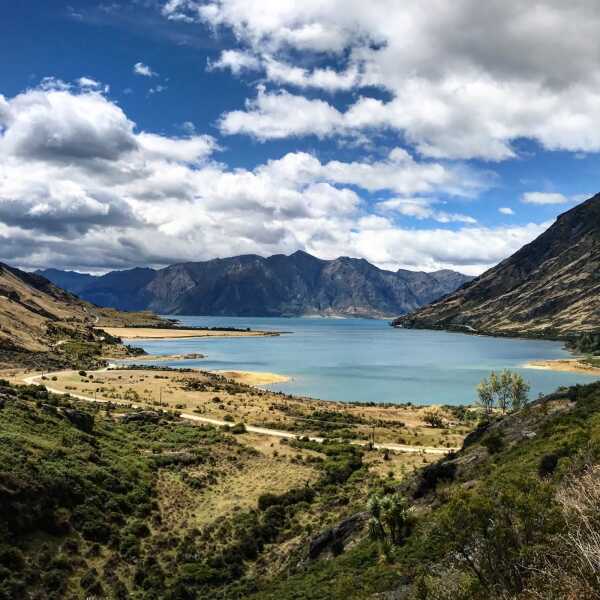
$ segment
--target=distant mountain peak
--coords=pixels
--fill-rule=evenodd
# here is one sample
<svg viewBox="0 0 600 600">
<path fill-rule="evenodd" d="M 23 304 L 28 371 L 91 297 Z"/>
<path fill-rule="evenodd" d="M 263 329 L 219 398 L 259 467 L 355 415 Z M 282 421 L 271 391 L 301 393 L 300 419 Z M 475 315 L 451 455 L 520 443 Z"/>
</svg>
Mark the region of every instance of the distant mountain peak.
<svg viewBox="0 0 600 600">
<path fill-rule="evenodd" d="M 151 309 L 160 314 L 189 314 L 258 316 L 333 315 L 375 317 L 389 317 L 411 310 L 450 292 L 471 278 L 456 272 L 442 280 L 429 274 L 406 271 L 398 274 L 380 269 L 364 259 L 342 257 L 332 260 L 322 260 L 300 249 L 288 256 L 279 254 L 266 258 L 254 254 L 199 262 L 179 263 L 157 271 L 150 269 L 135 269 L 111 272 L 99 277 L 75 275 L 50 269 L 41 273 L 95 304 L 129 310 Z"/>
</svg>

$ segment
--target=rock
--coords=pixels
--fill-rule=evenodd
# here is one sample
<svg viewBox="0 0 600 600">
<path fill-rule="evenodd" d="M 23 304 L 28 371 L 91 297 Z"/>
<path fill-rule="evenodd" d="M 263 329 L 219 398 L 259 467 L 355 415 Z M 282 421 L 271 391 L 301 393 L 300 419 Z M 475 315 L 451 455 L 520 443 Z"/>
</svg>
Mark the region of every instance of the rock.
<svg viewBox="0 0 600 600">
<path fill-rule="evenodd" d="M 156 423 L 159 421 L 160 417 L 159 413 L 152 411 L 141 411 L 128 414 L 123 417 L 123 422 L 127 423 L 134 422 L 141 422 Z"/>
<path fill-rule="evenodd" d="M 342 521 L 332 528 L 326 530 L 318 535 L 310 541 L 309 546 L 308 556 L 310 560 L 314 560 L 320 556 L 324 551 L 329 550 L 335 552 L 337 548 L 343 547 L 348 541 L 351 538 L 362 529 L 367 521 L 369 516 L 369 512 L 361 512 L 353 515 Z"/>
<path fill-rule="evenodd" d="M 62 411 L 65 416 L 75 427 L 84 432 L 89 433 L 93 430 L 94 424 L 94 416 L 86 412 L 69 408 L 64 408 Z"/>
</svg>

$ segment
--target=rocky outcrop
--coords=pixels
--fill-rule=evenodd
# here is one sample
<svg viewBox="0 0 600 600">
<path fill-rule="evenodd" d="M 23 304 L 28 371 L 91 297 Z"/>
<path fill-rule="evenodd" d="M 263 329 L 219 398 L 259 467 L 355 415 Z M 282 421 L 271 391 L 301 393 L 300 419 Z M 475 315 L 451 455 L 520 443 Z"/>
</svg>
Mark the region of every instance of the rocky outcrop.
<svg viewBox="0 0 600 600">
<path fill-rule="evenodd" d="M 330 552 L 335 555 L 340 553 L 348 542 L 362 531 L 369 517 L 369 512 L 359 512 L 343 520 L 335 526 L 324 531 L 312 539 L 309 544 L 308 553 L 309 560 L 315 560 L 325 552 Z"/>
<path fill-rule="evenodd" d="M 600 330 L 600 193 L 559 217 L 551 227 L 536 239 L 513 255 L 445 298 L 412 313 L 398 318 L 393 323 L 396 327 L 442 329 L 499 335 L 532 335 L 543 337 L 563 338 L 584 332 Z"/>
<path fill-rule="evenodd" d="M 78 429 L 87 433 L 91 433 L 94 426 L 94 416 L 84 411 L 70 408 L 65 408 L 61 411 L 67 419 Z"/>
<path fill-rule="evenodd" d="M 234 316 L 291 316 L 314 315 L 377 317 L 390 317 L 413 310 L 453 291 L 471 278 L 456 272 L 445 270 L 429 273 L 400 270 L 395 272 L 379 269 L 365 260 L 343 257 L 333 260 L 323 260 L 299 251 L 289 256 L 275 255 L 268 258 L 249 255 L 207 261 L 176 264 L 161 270 L 141 269 L 109 273 L 100 277 L 91 276 L 84 282 L 79 274 L 49 270 L 41 273 L 65 286 L 85 299 L 99 305 L 128 310 L 150 309 L 160 314 L 227 315 Z"/>
</svg>

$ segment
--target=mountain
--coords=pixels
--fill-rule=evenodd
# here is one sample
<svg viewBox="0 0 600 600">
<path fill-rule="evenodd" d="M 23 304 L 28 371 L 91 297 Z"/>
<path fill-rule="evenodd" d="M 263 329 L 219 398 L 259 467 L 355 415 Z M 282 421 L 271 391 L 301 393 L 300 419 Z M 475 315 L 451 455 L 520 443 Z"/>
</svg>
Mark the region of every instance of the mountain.
<svg viewBox="0 0 600 600">
<path fill-rule="evenodd" d="M 554 224 L 536 239 L 513 255 L 445 298 L 408 315 L 400 317 L 392 323 L 397 327 L 448 329 L 493 334 L 538 335 L 544 337 L 563 337 L 588 331 L 600 331 L 600 193 L 559 216 Z"/>
<path fill-rule="evenodd" d="M 471 278 L 465 275 L 447 270 L 429 273 L 400 270 L 395 272 L 379 269 L 365 260 L 343 257 L 333 260 L 322 260 L 299 250 L 290 256 L 280 254 L 265 258 L 255 255 L 246 255 L 214 260 L 176 264 L 160 270 L 138 268 L 124 271 L 114 271 L 102 276 L 94 276 L 51 269 L 38 272 L 83 298 L 96 304 L 126 310 L 150 309 L 163 314 L 266 316 L 333 315 L 377 317 L 391 316 L 410 311 L 449 293 Z"/>
<path fill-rule="evenodd" d="M 28 273 L 4 264 L 0 262 L 0 350 L 7 352 L 46 352 L 56 348 L 67 340 L 74 340 L 92 342 L 102 337 L 102 333 L 95 330 L 96 326 L 116 326 L 131 323 L 158 322 L 158 318 L 147 313 L 137 314 L 125 314 L 112 309 L 100 308 L 82 300 L 57 286 L 41 275 L 34 273 Z"/>
</svg>

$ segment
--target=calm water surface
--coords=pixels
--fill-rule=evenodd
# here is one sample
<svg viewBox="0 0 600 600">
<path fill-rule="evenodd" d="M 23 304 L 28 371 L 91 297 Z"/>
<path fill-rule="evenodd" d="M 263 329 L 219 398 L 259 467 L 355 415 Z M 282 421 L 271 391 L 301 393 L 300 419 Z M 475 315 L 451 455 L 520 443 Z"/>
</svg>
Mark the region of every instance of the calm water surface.
<svg viewBox="0 0 600 600">
<path fill-rule="evenodd" d="M 290 332 L 278 337 L 250 338 L 233 338 L 129 341 L 152 354 L 183 354 L 197 352 L 206 355 L 205 359 L 156 363 L 162 365 L 195 367 L 207 370 L 249 370 L 274 372 L 292 377 L 290 382 L 268 386 L 273 390 L 331 400 L 427 404 L 432 403 L 459 404 L 475 402 L 475 385 L 493 369 L 509 368 L 521 372 L 531 386 L 531 397 L 554 390 L 559 386 L 592 382 L 596 377 L 583 375 L 521 368 L 526 361 L 540 359 L 557 359 L 571 356 L 557 342 L 483 337 L 435 331 L 393 329 L 387 321 L 359 319 L 260 318 L 176 316 L 184 325 L 249 327 L 253 329 Z"/>
</svg>

